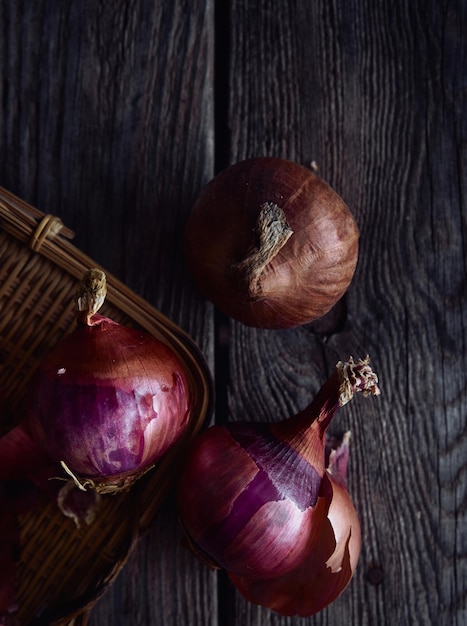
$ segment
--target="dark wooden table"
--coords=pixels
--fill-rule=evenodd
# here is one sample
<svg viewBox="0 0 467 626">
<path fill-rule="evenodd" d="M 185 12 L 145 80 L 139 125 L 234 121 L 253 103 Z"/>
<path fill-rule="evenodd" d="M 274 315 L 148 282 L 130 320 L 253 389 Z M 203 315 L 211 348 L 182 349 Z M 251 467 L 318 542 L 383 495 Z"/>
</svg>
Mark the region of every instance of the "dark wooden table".
<svg viewBox="0 0 467 626">
<path fill-rule="evenodd" d="M 312 619 L 286 619 L 246 603 L 221 574 L 211 573 L 183 548 L 173 498 L 167 499 L 153 528 L 140 542 L 120 577 L 92 612 L 90 626 L 198 626 L 399 625 L 465 626 L 467 622 L 467 386 L 466 233 L 467 211 L 467 3 L 463 0 L 205 0 L 0 0 L 0 184 L 42 210 L 60 216 L 76 233 L 75 244 L 191 334 L 205 354 L 216 380 L 216 420 L 275 420 L 306 406 L 339 358 L 369 354 L 381 381 L 382 397 L 353 403 L 338 415 L 336 428 L 351 428 L 353 436 L 349 483 L 362 522 L 363 548 L 358 570 L 350 586 L 335 603 Z M 354 281 L 338 310 L 321 324 L 285 331 L 257 331 L 225 319 L 196 291 L 181 251 L 182 232 L 193 202 L 203 185 L 220 169 L 247 156 L 283 156 L 306 165 L 316 160 L 321 175 L 345 198 L 361 229 L 360 259 Z"/>
</svg>

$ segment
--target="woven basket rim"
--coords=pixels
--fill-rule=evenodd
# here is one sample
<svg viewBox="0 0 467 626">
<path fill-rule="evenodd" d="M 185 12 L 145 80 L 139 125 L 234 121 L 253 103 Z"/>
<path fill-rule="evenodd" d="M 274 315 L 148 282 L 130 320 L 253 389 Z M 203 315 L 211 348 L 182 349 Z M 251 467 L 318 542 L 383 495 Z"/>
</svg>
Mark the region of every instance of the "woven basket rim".
<svg viewBox="0 0 467 626">
<path fill-rule="evenodd" d="M 75 598 L 66 606 L 59 607 L 55 613 L 41 619 L 37 618 L 30 624 L 62 626 L 72 619 L 81 619 L 85 624 L 91 609 L 102 596 L 124 566 L 139 539 L 149 528 L 163 499 L 168 493 L 172 485 L 172 467 L 191 440 L 201 429 L 213 411 L 214 389 L 211 373 L 203 353 L 195 341 L 181 328 L 110 273 L 102 268 L 107 277 L 107 301 L 122 312 L 132 322 L 171 346 L 183 361 L 189 375 L 194 408 L 188 429 L 179 442 L 166 454 L 153 471 L 137 481 L 130 491 L 137 500 L 141 513 L 128 536 L 128 540 L 118 561 L 113 564 L 98 583 L 79 598 Z M 55 266 L 78 281 L 89 267 L 101 267 L 71 242 L 74 236 L 73 231 L 66 227 L 58 217 L 42 212 L 0 186 L 0 236 L 3 231 L 22 244 L 29 254 L 43 256 Z M 156 498 L 151 488 L 152 483 L 157 485 Z"/>
</svg>

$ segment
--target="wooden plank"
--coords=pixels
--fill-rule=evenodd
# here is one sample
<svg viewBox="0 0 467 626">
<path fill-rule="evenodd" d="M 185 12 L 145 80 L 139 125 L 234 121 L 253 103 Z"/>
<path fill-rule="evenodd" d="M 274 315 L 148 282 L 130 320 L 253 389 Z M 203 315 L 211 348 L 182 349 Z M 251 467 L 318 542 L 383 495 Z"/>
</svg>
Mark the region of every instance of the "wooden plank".
<svg viewBox="0 0 467 626">
<path fill-rule="evenodd" d="M 229 624 L 289 625 L 462 624 L 467 619 L 466 466 L 465 377 L 466 349 L 466 172 L 465 3 L 345 1 L 331 0 L 255 3 L 233 0 L 230 18 L 230 96 L 231 162 L 250 156 L 273 155 L 294 159 L 306 165 L 315 159 L 322 175 L 347 201 L 361 228 L 361 255 L 355 279 L 344 301 L 345 322 L 341 327 L 331 320 L 325 333 L 316 333 L 313 325 L 290 331 L 262 331 L 231 324 L 229 418 L 271 421 L 305 407 L 338 359 L 369 353 L 381 381 L 382 397 L 369 400 L 357 399 L 338 414 L 333 428 L 353 430 L 349 485 L 362 521 L 363 548 L 358 571 L 350 586 L 335 603 L 311 619 L 285 619 L 247 603 L 231 589 Z"/>
<path fill-rule="evenodd" d="M 346 199 L 361 227 L 361 258 L 355 279 L 337 314 L 321 324 L 290 331 L 258 331 L 230 324 L 230 349 L 217 345 L 218 363 L 230 362 L 229 371 L 219 371 L 220 398 L 229 403 L 220 419 L 276 419 L 305 406 L 341 356 L 370 352 L 384 393 L 379 400 L 356 401 L 340 413 L 334 428 L 353 429 L 350 487 L 362 520 L 364 540 L 359 570 L 351 586 L 335 604 L 311 620 L 286 620 L 244 602 L 221 575 L 221 606 L 217 606 L 216 577 L 200 567 L 182 547 L 173 501 L 167 504 L 112 589 L 94 610 L 90 624 L 216 624 L 230 624 L 290 626 L 294 624 L 463 624 L 467 618 L 466 596 L 465 443 L 465 194 L 467 189 L 465 55 L 466 16 L 464 3 L 339 1 L 331 0 L 255 3 L 233 0 L 230 7 L 218 3 L 220 74 L 230 58 L 230 72 L 218 81 L 218 102 L 217 166 L 249 156 L 267 154 L 289 157 L 306 164 L 316 159 L 321 173 Z M 197 191 L 213 172 L 213 5 L 209 2 L 79 1 L 21 3 L 0 1 L 1 49 L 0 183 L 43 210 L 59 215 L 77 232 L 76 244 L 191 333 L 214 365 L 213 315 L 189 281 L 179 245 L 185 219 Z"/>
<path fill-rule="evenodd" d="M 20 2 L 3 0 L 0 4 L 0 53 L 2 114 L 0 118 L 0 184 L 46 212 L 58 215 L 76 232 L 75 244 L 190 333 L 213 365 L 213 310 L 190 285 L 181 251 L 181 236 L 188 211 L 199 188 L 213 173 L 213 3 L 181 0 L 167 3 L 113 1 Z M 216 577 L 199 565 L 183 547 L 174 504 L 170 500 L 113 587 L 96 607 L 89 623 L 101 626 L 130 623 L 134 626 L 159 622 L 165 624 L 216 624 Z"/>
</svg>

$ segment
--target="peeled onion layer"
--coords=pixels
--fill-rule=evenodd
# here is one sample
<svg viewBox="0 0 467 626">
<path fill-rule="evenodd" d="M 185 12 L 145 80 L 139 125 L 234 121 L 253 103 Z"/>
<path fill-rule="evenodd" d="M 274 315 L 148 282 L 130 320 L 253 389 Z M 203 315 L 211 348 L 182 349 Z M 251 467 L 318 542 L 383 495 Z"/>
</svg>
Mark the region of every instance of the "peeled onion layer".
<svg viewBox="0 0 467 626">
<path fill-rule="evenodd" d="M 327 473 L 323 480 L 323 489 L 332 489 L 331 501 L 325 522 L 321 525 L 319 537 L 305 559 L 297 568 L 273 579 L 259 579 L 239 576 L 228 571 L 229 578 L 247 600 L 253 603 L 270 609 L 285 616 L 307 617 L 319 612 L 338 597 L 349 584 L 358 562 L 361 545 L 361 531 L 357 514 L 347 490 Z"/>
<path fill-rule="evenodd" d="M 214 426 L 202 433 L 193 443 L 178 491 L 180 516 L 192 541 L 219 566 L 239 575 L 274 577 L 293 568 L 318 538 L 317 532 L 330 504 L 324 498 L 318 499 L 322 476 L 294 450 L 276 438 L 267 425 L 251 427 L 249 423 L 237 423 L 227 426 Z M 210 455 L 213 443 L 220 453 Z"/>
<path fill-rule="evenodd" d="M 147 333 L 121 325 L 95 313 L 91 325 L 81 324 L 50 353 L 38 368 L 35 384 L 31 394 L 29 420 L 31 431 L 53 459 L 64 463 L 72 475 L 86 483 L 126 485 L 154 464 L 182 434 L 188 423 L 191 407 L 187 382 L 182 365 L 170 348 Z"/>
</svg>

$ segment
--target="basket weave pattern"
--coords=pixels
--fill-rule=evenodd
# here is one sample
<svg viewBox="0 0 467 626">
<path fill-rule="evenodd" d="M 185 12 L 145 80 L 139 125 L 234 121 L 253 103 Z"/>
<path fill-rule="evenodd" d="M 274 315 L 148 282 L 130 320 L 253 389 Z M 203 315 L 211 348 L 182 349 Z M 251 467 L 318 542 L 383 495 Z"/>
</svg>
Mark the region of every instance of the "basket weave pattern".
<svg viewBox="0 0 467 626">
<path fill-rule="evenodd" d="M 183 437 L 154 469 L 137 482 L 128 492 L 114 496 L 104 496 L 96 520 L 89 526 L 76 527 L 72 520 L 63 516 L 54 503 L 48 502 L 21 518 L 21 558 L 18 569 L 19 625 L 51 624 L 58 625 L 87 623 L 89 612 L 124 565 L 137 539 L 151 525 L 161 501 L 173 484 L 180 457 L 193 436 L 199 431 L 211 407 L 211 380 L 204 359 L 189 337 L 178 327 L 106 271 L 108 291 L 101 313 L 119 322 L 142 328 L 170 346 L 185 364 L 193 403 L 189 427 Z M 74 297 L 79 279 L 87 269 L 98 265 L 70 243 L 73 234 L 58 218 L 42 213 L 0 187 L 0 387 L 7 395 L 8 406 L 16 421 L 24 414 L 25 398 L 30 380 L 43 357 L 75 326 Z"/>
</svg>

